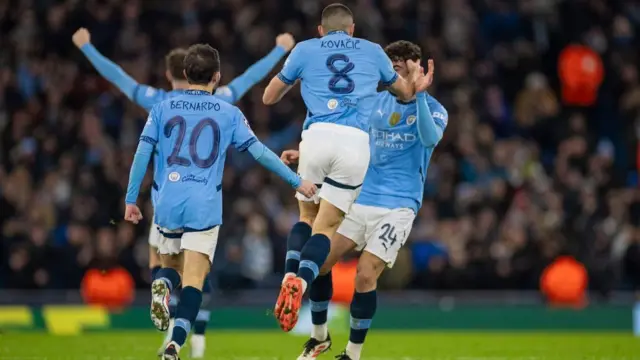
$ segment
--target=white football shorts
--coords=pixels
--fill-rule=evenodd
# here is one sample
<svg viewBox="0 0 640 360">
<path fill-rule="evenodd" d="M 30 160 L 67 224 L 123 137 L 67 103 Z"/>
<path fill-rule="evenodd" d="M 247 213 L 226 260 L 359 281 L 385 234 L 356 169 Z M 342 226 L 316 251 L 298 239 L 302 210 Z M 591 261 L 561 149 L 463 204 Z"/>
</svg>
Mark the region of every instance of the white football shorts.
<svg viewBox="0 0 640 360">
<path fill-rule="evenodd" d="M 358 251 L 362 250 L 371 253 L 385 262 L 390 269 L 395 262 L 399 251 L 406 241 L 411 230 L 413 222 L 415 218 L 415 213 L 410 208 L 402 208 L 392 209 L 354 204 L 337 231 L 340 234 L 348 238 L 354 242 Z"/>
<path fill-rule="evenodd" d="M 324 199 L 344 212 L 347 213 L 358 195 L 368 167 L 370 158 L 369 134 L 357 128 L 329 123 L 315 123 L 302 133 L 302 140 L 299 148 L 300 156 L 298 170 L 299 175 L 304 179 L 312 182 L 321 187 L 318 192 L 313 198 L 308 198 L 301 194 L 296 194 L 297 199 L 304 201 L 312 201 L 319 204 L 320 199 Z"/>
<path fill-rule="evenodd" d="M 150 227 L 149 233 L 149 237 L 148 242 L 150 246 L 154 248 L 158 248 L 158 244 L 160 240 L 160 234 L 158 230 L 158 226 L 156 224 L 152 223 Z"/>
<path fill-rule="evenodd" d="M 195 251 L 209 256 L 210 262 L 213 261 L 215 250 L 217 245 L 220 225 L 213 228 L 202 231 L 194 231 L 184 232 L 181 230 L 170 230 L 159 227 L 157 227 L 159 234 L 158 249 L 158 253 L 162 255 L 173 255 L 178 254 L 185 250 Z"/>
</svg>

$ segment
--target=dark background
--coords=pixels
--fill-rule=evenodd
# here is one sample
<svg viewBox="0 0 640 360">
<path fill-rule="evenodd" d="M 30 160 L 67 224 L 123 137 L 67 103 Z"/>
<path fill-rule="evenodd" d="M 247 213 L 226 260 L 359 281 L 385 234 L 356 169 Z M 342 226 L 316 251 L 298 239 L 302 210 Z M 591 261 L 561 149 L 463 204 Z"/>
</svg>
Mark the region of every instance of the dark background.
<svg viewBox="0 0 640 360">
<path fill-rule="evenodd" d="M 424 202 L 409 240 L 392 271 L 385 273 L 382 288 L 453 289 L 536 289 L 542 269 L 560 254 L 571 254 L 589 269 L 591 288 L 606 296 L 611 289 L 630 289 L 636 285 L 640 260 L 640 204 L 636 149 L 640 132 L 640 87 L 638 75 L 640 40 L 640 2 L 632 0 L 449 0 L 443 1 L 365 0 L 348 2 L 356 17 L 356 35 L 383 44 L 402 39 L 417 42 L 436 63 L 436 82 L 430 91 L 447 109 L 451 120 L 429 168 Z M 228 82 L 273 48 L 276 34 L 290 31 L 299 41 L 315 36 L 323 1 L 234 0 L 220 1 L 173 0 L 169 1 L 110 0 L 94 1 L 0 0 L 0 287 L 14 289 L 75 289 L 88 268 L 126 267 L 140 288 L 148 286 L 147 253 L 148 223 L 136 227 L 122 222 L 123 197 L 130 165 L 146 114 L 99 76 L 70 41 L 77 27 L 88 27 L 95 47 L 119 64 L 139 82 L 167 89 L 163 57 L 171 48 L 205 41 L 221 51 L 223 84 Z M 299 215 L 292 191 L 246 156 L 231 152 L 224 178 L 224 221 L 214 267 L 222 288 L 277 287 L 282 269 L 287 234 Z M 273 108 L 260 103 L 265 80 L 247 93 L 239 103 L 257 135 L 276 152 L 296 146 L 305 108 L 296 88 Z M 593 107 L 575 108 L 561 103 L 557 66 L 559 52 L 569 43 L 584 43 L 599 52 L 605 67 L 605 78 Z M 143 190 L 145 218 L 151 218 L 148 175 Z"/>
</svg>

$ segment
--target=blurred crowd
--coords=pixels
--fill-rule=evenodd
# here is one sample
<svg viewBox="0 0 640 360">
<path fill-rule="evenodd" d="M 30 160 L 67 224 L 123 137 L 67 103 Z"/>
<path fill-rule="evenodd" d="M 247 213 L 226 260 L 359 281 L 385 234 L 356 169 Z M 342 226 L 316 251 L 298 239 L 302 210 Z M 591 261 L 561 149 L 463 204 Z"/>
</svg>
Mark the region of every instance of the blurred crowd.
<svg viewBox="0 0 640 360">
<path fill-rule="evenodd" d="M 436 63 L 436 81 L 430 92 L 449 110 L 449 125 L 429 167 L 424 203 L 411 235 L 394 268 L 386 273 L 380 285 L 386 288 L 451 289 L 537 289 L 541 270 L 559 255 L 572 255 L 588 268 L 591 287 L 606 296 L 612 289 L 631 288 L 638 284 L 640 257 L 640 194 L 638 182 L 638 139 L 640 135 L 640 36 L 640 0 L 359 0 L 347 2 L 356 16 L 356 35 L 383 44 L 402 39 L 417 42 Z M 123 194 L 131 161 L 146 114 L 100 77 L 70 41 L 77 27 L 88 27 L 95 47 L 119 64 L 139 82 L 165 88 L 163 57 L 171 48 L 204 41 L 221 50 L 223 83 L 227 83 L 273 47 L 276 34 L 289 31 L 299 40 L 314 37 L 323 1 L 241 0 L 202 1 L 192 0 L 0 0 L 0 209 L 1 251 L 0 288 L 77 288 L 86 269 L 121 266 L 130 271 L 139 287 L 148 286 L 147 237 L 149 223 L 135 226 L 122 222 Z M 223 184 L 224 218 L 215 263 L 215 281 L 221 289 L 276 286 L 283 266 L 287 232 L 297 220 L 297 206 L 291 190 L 242 154 L 230 152 Z M 296 88 L 273 108 L 261 104 L 264 81 L 246 94 L 239 104 L 257 135 L 276 152 L 295 146 L 306 109 Z M 582 44 L 592 49 L 602 63 L 604 76 L 594 100 L 577 106 L 563 100 L 557 59 L 568 44 Z M 148 176 L 144 186 L 146 220 L 152 216 Z"/>
</svg>

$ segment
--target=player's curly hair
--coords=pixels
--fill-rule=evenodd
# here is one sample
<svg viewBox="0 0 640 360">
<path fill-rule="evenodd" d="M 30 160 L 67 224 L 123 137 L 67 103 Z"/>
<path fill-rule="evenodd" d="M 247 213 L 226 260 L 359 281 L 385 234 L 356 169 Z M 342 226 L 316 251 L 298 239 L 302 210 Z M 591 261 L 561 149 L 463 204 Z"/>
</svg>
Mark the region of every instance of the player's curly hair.
<svg viewBox="0 0 640 360">
<path fill-rule="evenodd" d="M 187 50 L 183 48 L 175 48 L 168 53 L 165 57 L 165 64 L 166 68 L 169 72 L 174 80 L 186 80 L 183 70 L 184 70 L 184 59 L 187 53 Z"/>
<path fill-rule="evenodd" d="M 408 41 L 401 40 L 392 43 L 386 46 L 384 50 L 388 57 L 393 61 L 405 61 L 410 60 L 419 61 L 422 57 L 422 53 L 421 49 L 418 45 Z"/>
</svg>

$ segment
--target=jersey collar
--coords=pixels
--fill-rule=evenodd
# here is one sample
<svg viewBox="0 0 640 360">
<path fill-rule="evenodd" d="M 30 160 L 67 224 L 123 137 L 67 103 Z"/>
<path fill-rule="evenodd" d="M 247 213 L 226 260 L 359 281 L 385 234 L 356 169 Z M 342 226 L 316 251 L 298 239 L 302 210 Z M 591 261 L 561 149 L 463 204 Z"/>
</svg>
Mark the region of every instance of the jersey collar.
<svg viewBox="0 0 640 360">
<path fill-rule="evenodd" d="M 407 105 L 416 103 L 416 99 L 415 99 L 408 101 L 403 101 L 397 98 L 396 97 L 396 102 L 403 105 Z"/>
<path fill-rule="evenodd" d="M 339 34 L 347 35 L 349 34 L 345 31 L 341 30 L 336 30 L 328 32 L 325 36 Z"/>
<path fill-rule="evenodd" d="M 188 89 L 183 91 L 185 92 L 183 93 L 190 95 L 211 95 L 211 93 L 207 91 L 203 90 L 196 90 Z"/>
</svg>

